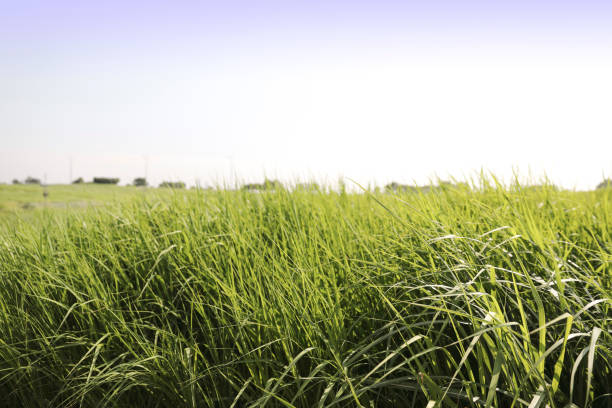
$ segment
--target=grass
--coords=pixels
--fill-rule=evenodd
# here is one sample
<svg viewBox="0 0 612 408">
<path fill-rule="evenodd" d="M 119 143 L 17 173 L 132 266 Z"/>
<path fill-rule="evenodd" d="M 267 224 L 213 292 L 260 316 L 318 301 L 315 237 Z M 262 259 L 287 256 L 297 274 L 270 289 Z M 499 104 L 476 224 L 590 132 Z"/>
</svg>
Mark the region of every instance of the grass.
<svg viewBox="0 0 612 408">
<path fill-rule="evenodd" d="M 445 187 L 436 192 L 399 194 L 293 191 L 264 192 L 218 191 L 150 194 L 65 213 L 47 207 L 27 216 L 0 217 L 0 406 L 55 407 L 247 407 L 609 407 L 612 402 L 611 299 L 612 267 L 612 191 L 573 192 L 544 188 L 503 187 L 483 180 L 477 188 Z"/>
</svg>

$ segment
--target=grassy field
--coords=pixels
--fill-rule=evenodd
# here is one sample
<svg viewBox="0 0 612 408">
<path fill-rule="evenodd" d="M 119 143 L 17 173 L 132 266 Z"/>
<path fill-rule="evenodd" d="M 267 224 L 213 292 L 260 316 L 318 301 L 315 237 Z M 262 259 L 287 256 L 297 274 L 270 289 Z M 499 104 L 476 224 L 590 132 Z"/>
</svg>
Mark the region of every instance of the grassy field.
<svg viewBox="0 0 612 408">
<path fill-rule="evenodd" d="M 31 209 L 18 203 L 35 202 L 35 187 L 0 186 L 0 327 L 0 407 L 298 407 L 612 407 L 612 335 L 611 331 L 612 255 L 612 188 L 589 192 L 558 191 L 551 188 L 500 187 L 483 182 L 477 189 L 445 187 L 436 192 L 399 194 L 296 191 L 249 192 L 239 191 L 144 191 L 123 187 L 67 186 L 51 192 L 45 207 Z M 47 204 L 56 198 L 58 202 L 96 202 L 66 211 Z"/>
<path fill-rule="evenodd" d="M 0 185 L 0 214 L 16 210 L 25 210 L 45 208 L 74 208 L 100 205 L 105 203 L 129 200 L 142 196 L 164 193 L 161 189 L 147 189 L 139 187 L 88 184 L 66 185 L 51 185 L 44 188 L 39 185 L 22 185 Z M 42 194 L 47 191 L 47 198 Z"/>
</svg>

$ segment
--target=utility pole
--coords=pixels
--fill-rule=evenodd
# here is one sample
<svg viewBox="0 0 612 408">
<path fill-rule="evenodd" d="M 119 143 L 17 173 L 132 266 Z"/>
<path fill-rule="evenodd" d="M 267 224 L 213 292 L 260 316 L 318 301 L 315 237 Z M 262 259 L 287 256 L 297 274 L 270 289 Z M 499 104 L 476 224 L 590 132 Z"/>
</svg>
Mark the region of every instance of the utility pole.
<svg viewBox="0 0 612 408">
<path fill-rule="evenodd" d="M 43 186 L 43 194 L 45 205 L 46 207 L 47 203 L 47 198 L 49 194 L 47 188 L 47 175 L 48 174 L 44 173 L 43 183 L 42 188 Z"/>
<path fill-rule="evenodd" d="M 73 180 L 73 160 L 72 156 L 70 156 L 69 161 L 69 179 L 68 184 L 71 184 Z"/>
<path fill-rule="evenodd" d="M 144 176 L 146 180 L 148 177 L 148 155 L 146 155 L 144 157 L 145 165 Z"/>
<path fill-rule="evenodd" d="M 237 186 L 237 179 L 238 179 L 235 167 L 234 156 L 232 153 L 231 155 L 227 155 L 226 158 L 229 159 L 230 169 L 230 173 L 229 178 L 234 185 Z"/>
</svg>

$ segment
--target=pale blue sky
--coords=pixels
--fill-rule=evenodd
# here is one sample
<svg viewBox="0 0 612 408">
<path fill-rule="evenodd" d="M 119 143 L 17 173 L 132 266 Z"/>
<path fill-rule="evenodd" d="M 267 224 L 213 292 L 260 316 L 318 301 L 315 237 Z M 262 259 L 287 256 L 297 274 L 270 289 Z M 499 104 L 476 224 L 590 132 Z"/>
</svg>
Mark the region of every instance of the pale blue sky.
<svg viewBox="0 0 612 408">
<path fill-rule="evenodd" d="M 166 179 L 199 180 L 204 184 L 238 177 L 249 182 L 262 179 L 266 175 L 283 179 L 310 178 L 336 180 L 341 174 L 364 183 L 425 182 L 433 175 L 463 177 L 483 168 L 507 178 L 514 168 L 537 175 L 546 172 L 554 182 L 567 187 L 591 188 L 612 171 L 612 7 L 608 2 L 518 1 L 509 2 L 459 1 L 396 2 L 388 1 L 138 2 L 4 1 L 0 7 L 0 182 L 47 175 L 48 182 L 67 182 L 72 159 L 72 177 L 119 176 L 124 183 L 143 175 L 148 156 L 148 176 L 154 183 Z"/>
</svg>

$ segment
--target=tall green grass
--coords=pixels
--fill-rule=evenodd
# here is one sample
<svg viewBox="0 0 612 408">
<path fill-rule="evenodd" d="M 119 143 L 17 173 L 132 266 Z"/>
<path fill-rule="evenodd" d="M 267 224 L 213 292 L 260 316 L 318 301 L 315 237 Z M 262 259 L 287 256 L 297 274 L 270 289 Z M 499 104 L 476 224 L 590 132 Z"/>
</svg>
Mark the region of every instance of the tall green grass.
<svg viewBox="0 0 612 408">
<path fill-rule="evenodd" d="M 37 219 L 0 221 L 0 406 L 55 407 L 468 407 L 608 407 L 612 405 L 611 296 L 612 270 L 612 192 L 606 190 L 578 193 L 544 188 L 503 187 L 483 181 L 478 189 L 448 187 L 426 194 L 401 194 L 294 191 L 255 193 L 234 191 L 186 192 L 154 200 L 131 201 L 59 215 L 50 210 L 40 212 Z"/>
</svg>

